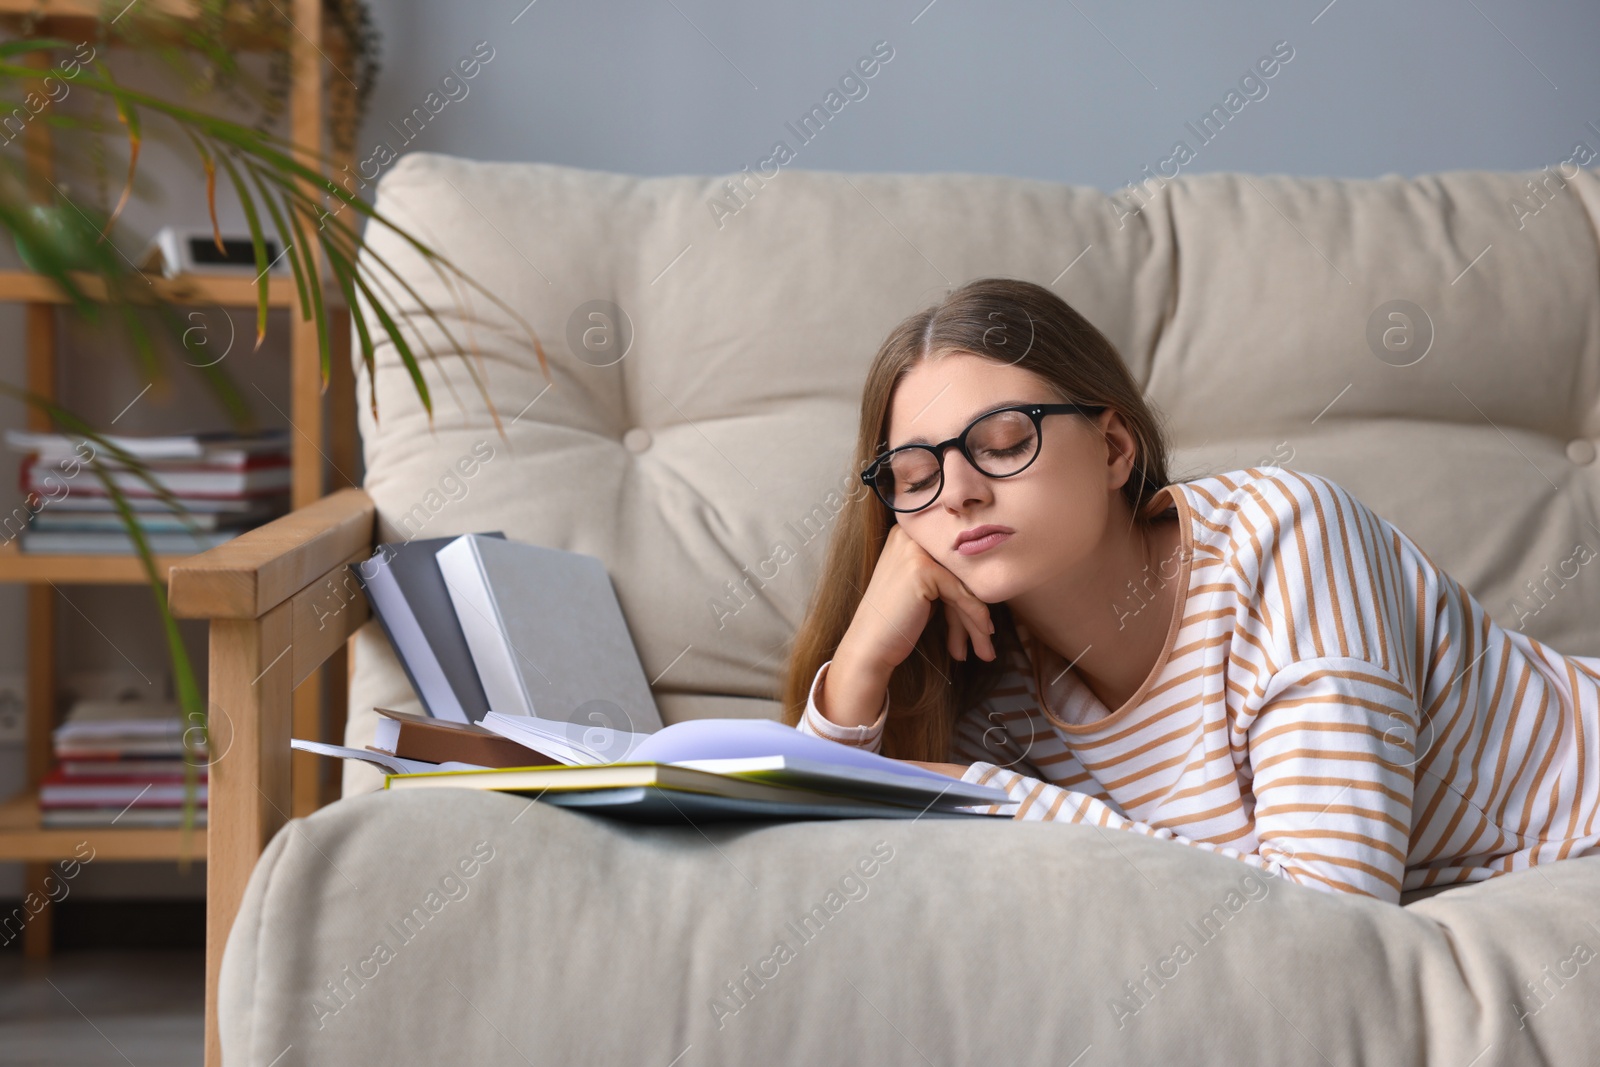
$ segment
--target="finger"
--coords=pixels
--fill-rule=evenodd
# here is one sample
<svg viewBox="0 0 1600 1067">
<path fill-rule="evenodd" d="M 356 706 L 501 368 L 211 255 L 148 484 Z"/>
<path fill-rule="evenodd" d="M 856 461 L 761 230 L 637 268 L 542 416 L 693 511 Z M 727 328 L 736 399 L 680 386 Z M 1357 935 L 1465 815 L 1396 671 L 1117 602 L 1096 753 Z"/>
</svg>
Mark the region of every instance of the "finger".
<svg viewBox="0 0 1600 1067">
<path fill-rule="evenodd" d="M 941 600 L 945 613 L 947 636 L 947 647 L 952 658 L 963 661 L 967 658 L 968 638 L 968 626 L 962 613 L 955 604 L 948 600 Z"/>
<path fill-rule="evenodd" d="M 953 574 L 947 571 L 948 581 L 942 580 L 940 590 L 947 604 L 953 604 L 960 612 L 967 629 L 972 638 L 974 650 L 987 659 L 995 658 L 995 651 L 991 635 L 994 628 L 988 605 L 980 599 Z"/>
<path fill-rule="evenodd" d="M 952 630 L 959 624 L 963 634 L 962 639 L 963 648 L 970 641 L 972 652 L 986 660 L 995 660 L 996 654 L 992 638 L 988 632 L 992 624 L 988 621 L 986 605 L 974 598 L 971 605 L 963 598 L 959 600 L 944 599 L 949 626 Z"/>
</svg>

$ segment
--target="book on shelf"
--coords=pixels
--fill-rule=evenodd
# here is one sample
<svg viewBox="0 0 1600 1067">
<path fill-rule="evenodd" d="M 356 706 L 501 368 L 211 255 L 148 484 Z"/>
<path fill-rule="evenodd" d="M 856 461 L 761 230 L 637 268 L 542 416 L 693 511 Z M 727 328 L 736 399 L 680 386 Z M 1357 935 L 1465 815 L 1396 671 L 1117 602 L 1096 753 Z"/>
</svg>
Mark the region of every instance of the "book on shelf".
<svg viewBox="0 0 1600 1067">
<path fill-rule="evenodd" d="M 74 701 L 63 721 L 51 734 L 56 743 L 89 739 L 180 738 L 186 726 L 177 705 L 171 701 L 121 700 L 85 700 Z"/>
<path fill-rule="evenodd" d="M 111 555 L 136 553 L 136 546 L 130 534 L 104 530 L 74 530 L 60 529 L 40 530 L 26 527 L 19 536 L 20 551 L 41 555 L 56 554 Z M 231 540 L 244 531 L 237 529 L 224 529 L 197 533 L 163 531 L 144 534 L 146 545 L 152 553 L 177 555 L 199 553 Z"/>
<path fill-rule="evenodd" d="M 40 815 L 41 828 L 49 829 L 100 827 L 133 828 L 177 828 L 183 825 L 185 812 L 181 806 L 164 808 L 127 808 L 120 806 L 87 808 L 56 808 L 41 810 Z M 193 812 L 191 827 L 206 828 L 208 809 L 202 805 Z"/>
<path fill-rule="evenodd" d="M 150 549 L 157 554 L 182 555 L 200 553 L 230 540 L 245 530 L 289 511 L 291 475 L 288 431 L 274 430 L 251 434 L 216 432 L 151 437 L 109 437 L 146 464 L 151 479 L 175 498 L 169 502 L 151 489 L 144 480 L 106 450 L 92 451 L 92 443 L 75 435 L 8 431 L 7 442 L 25 454 L 20 461 L 17 484 L 29 501 L 28 521 L 17 539 L 20 552 L 44 554 L 129 555 L 136 547 L 110 494 L 85 459 L 95 455 L 104 473 L 124 496 Z"/>
<path fill-rule="evenodd" d="M 181 805 L 184 801 L 186 786 L 180 764 L 171 774 L 123 778 L 115 776 L 94 777 L 66 776 L 59 767 L 51 770 L 40 782 L 39 799 L 41 807 L 92 807 L 112 805 L 142 807 L 161 807 Z M 205 775 L 197 772 L 195 790 L 197 801 L 202 804 L 206 801 L 208 784 Z"/>
<path fill-rule="evenodd" d="M 258 497 L 180 497 L 179 501 L 187 512 L 197 514 L 215 513 L 237 522 L 259 522 L 288 512 L 290 499 L 287 491 Z M 47 511 L 93 515 L 104 513 L 118 515 L 115 503 L 109 496 L 71 493 L 62 496 L 59 492 L 54 496 L 44 498 L 39 515 Z M 140 516 L 178 516 L 179 512 L 160 497 L 149 496 L 125 498 L 129 509 Z"/>
<path fill-rule="evenodd" d="M 196 806 L 202 821 L 207 802 L 208 768 L 202 765 L 190 771 L 184 760 L 204 758 L 204 746 L 189 754 L 185 750 L 186 723 L 176 702 L 163 700 L 76 700 L 62 723 L 52 731 L 52 747 L 57 763 L 40 781 L 38 797 L 42 825 L 49 827 L 84 826 L 179 826 L 191 774 Z"/>
<path fill-rule="evenodd" d="M 273 501 L 241 511 L 195 511 L 187 516 L 166 508 L 160 510 L 132 509 L 139 529 L 147 535 L 157 533 L 185 533 L 191 530 L 203 532 L 244 528 L 275 518 L 285 510 Z M 47 506 L 30 517 L 28 528 L 34 532 L 74 531 L 121 531 L 126 528 L 122 515 L 114 510 L 70 510 Z"/>
<path fill-rule="evenodd" d="M 156 738 L 98 739 L 92 738 L 55 742 L 54 749 L 56 757 L 61 760 L 121 759 L 130 756 L 147 759 L 183 759 L 186 753 L 182 736 Z"/>
<path fill-rule="evenodd" d="M 250 456 L 286 453 L 290 446 L 290 434 L 286 428 L 271 428 L 251 433 L 217 430 L 168 435 L 101 435 L 105 441 L 142 460 L 198 460 L 218 465 L 243 464 Z M 81 462 L 103 450 L 90 439 L 78 435 L 10 429 L 5 434 L 7 445 L 16 451 L 35 453 L 51 462 L 70 458 Z M 103 457 L 109 461 L 113 456 L 112 452 Z"/>
<path fill-rule="evenodd" d="M 61 761 L 56 765 L 65 779 L 100 779 L 125 780 L 139 778 L 160 778 L 183 774 L 181 763 L 175 766 L 173 758 L 145 758 L 121 756 L 70 757 Z M 205 781 L 208 774 L 208 766 L 197 766 L 199 780 Z M 181 737 L 177 745 L 181 748 Z"/>
<path fill-rule="evenodd" d="M 176 497 L 218 498 L 256 497 L 284 491 L 291 485 L 292 469 L 285 455 L 239 468 L 213 468 L 191 465 L 177 467 L 151 462 L 146 472 L 151 481 Z M 20 472 L 20 487 L 24 493 L 35 493 L 44 498 L 58 492 L 63 477 L 53 464 L 24 459 Z M 160 498 L 139 473 L 116 465 L 103 471 L 126 496 Z M 73 477 L 72 492 L 109 497 L 106 488 L 95 474 L 84 468 Z"/>
</svg>

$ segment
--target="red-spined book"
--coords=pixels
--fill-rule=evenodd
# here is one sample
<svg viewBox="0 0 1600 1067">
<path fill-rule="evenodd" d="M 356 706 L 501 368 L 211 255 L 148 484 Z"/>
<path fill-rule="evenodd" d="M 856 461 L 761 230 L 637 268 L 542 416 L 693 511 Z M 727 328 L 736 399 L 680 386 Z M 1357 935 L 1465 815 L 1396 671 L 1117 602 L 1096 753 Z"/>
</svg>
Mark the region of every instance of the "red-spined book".
<svg viewBox="0 0 1600 1067">
<path fill-rule="evenodd" d="M 186 788 L 182 773 L 140 780 L 112 777 L 68 777 L 56 766 L 40 781 L 39 808 L 100 807 L 111 805 L 127 805 L 137 808 L 182 806 Z M 199 775 L 195 787 L 196 799 L 201 805 L 206 802 L 208 787 L 205 775 Z"/>
<path fill-rule="evenodd" d="M 182 779 L 184 764 L 182 758 L 158 758 L 152 759 L 124 758 L 107 754 L 98 757 L 64 759 L 56 766 L 66 779 L 74 781 L 105 778 L 117 781 Z M 203 782 L 207 779 L 208 766 L 197 766 L 198 779 Z"/>
</svg>

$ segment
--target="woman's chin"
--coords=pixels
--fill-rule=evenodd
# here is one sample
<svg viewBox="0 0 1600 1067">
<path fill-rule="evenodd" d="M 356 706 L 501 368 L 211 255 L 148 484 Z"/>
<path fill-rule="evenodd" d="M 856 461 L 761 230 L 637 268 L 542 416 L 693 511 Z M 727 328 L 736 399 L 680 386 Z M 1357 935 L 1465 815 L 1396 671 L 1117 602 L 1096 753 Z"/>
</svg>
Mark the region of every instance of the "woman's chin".
<svg viewBox="0 0 1600 1067">
<path fill-rule="evenodd" d="M 1006 601 L 1028 588 L 1028 583 L 1011 568 L 1002 565 L 992 566 L 975 562 L 958 575 L 971 591 L 984 603 L 992 605 Z"/>
</svg>

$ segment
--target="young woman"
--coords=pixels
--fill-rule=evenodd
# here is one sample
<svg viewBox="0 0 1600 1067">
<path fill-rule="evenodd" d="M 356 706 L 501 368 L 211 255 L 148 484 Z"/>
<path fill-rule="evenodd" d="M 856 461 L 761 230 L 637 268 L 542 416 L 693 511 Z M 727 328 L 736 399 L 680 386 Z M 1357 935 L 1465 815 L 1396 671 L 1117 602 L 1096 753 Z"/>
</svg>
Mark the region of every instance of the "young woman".
<svg viewBox="0 0 1600 1067">
<path fill-rule="evenodd" d="M 865 483 L 838 523 L 817 595 L 794 643 L 785 686 L 786 721 L 802 730 L 1006 790 L 1011 802 L 988 809 L 1021 819 L 1066 820 L 1137 832 L 1224 854 L 1302 885 L 1399 902 L 1403 890 L 1478 880 L 1600 849 L 1600 657 L 1564 656 L 1521 633 L 1503 629 L 1411 540 L 1326 477 L 1267 465 L 1169 484 L 1164 434 L 1111 342 L 1049 289 L 1017 280 L 985 279 L 966 285 L 892 330 L 867 374 L 855 460 Z"/>
</svg>

